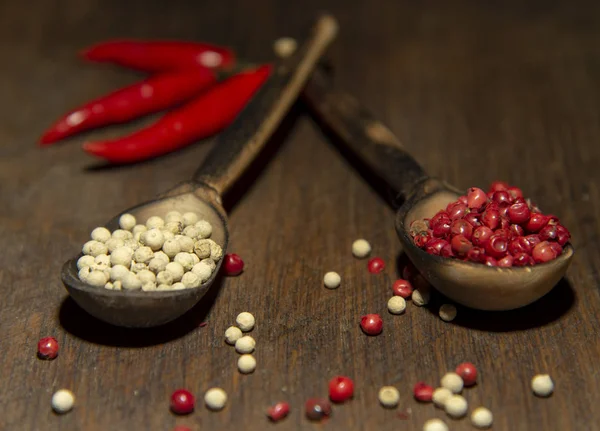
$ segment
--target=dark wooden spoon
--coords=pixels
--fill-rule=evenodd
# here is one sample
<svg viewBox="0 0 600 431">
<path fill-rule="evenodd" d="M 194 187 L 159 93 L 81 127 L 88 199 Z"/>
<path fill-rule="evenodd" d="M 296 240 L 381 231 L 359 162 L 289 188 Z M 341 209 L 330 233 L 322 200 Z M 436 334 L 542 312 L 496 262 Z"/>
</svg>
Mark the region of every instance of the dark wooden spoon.
<svg viewBox="0 0 600 431">
<path fill-rule="evenodd" d="M 574 254 L 573 248 L 570 244 L 564 247 L 563 253 L 553 261 L 529 267 L 498 268 L 428 254 L 414 245 L 408 229 L 412 221 L 430 217 L 456 199 L 463 193 L 442 181 L 429 177 L 389 129 L 375 118 L 350 95 L 333 91 L 325 74 L 318 69 L 313 74 L 303 93 L 303 97 L 322 124 L 340 138 L 340 142 L 361 160 L 396 192 L 403 203 L 397 211 L 395 223 L 396 230 L 405 252 L 424 277 L 438 290 L 458 303 L 481 310 L 507 310 L 522 307 L 535 301 L 550 291 L 565 274 Z"/>
</svg>

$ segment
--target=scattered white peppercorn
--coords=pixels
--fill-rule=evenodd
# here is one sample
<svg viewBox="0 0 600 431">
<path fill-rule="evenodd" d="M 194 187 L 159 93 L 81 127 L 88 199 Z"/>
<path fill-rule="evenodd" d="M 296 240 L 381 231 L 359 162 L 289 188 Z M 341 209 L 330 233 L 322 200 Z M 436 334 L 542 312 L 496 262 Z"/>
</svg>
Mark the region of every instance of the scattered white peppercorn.
<svg viewBox="0 0 600 431">
<path fill-rule="evenodd" d="M 152 228 L 147 231 L 142 233 L 140 237 L 140 242 L 144 245 L 150 247 L 153 251 L 157 251 L 161 249 L 163 245 L 165 240 L 164 235 L 161 230 L 156 228 Z"/>
<path fill-rule="evenodd" d="M 454 418 L 460 418 L 466 415 L 468 407 L 466 399 L 460 395 L 453 395 L 446 400 L 444 407 L 445 410 L 448 415 Z"/>
<path fill-rule="evenodd" d="M 449 428 L 446 423 L 441 420 L 442 419 L 435 418 L 434 419 L 430 419 L 425 422 L 423 426 L 423 431 L 449 431 Z"/>
<path fill-rule="evenodd" d="M 155 273 L 156 274 L 165 270 L 167 265 L 170 262 L 167 260 L 161 259 L 163 258 L 154 257 L 148 264 L 148 269 Z"/>
<path fill-rule="evenodd" d="M 112 238 L 105 242 L 108 250 L 108 253 L 112 254 L 117 248 L 122 247 L 125 245 L 124 240 L 116 238 Z"/>
<path fill-rule="evenodd" d="M 197 237 L 202 238 L 200 239 L 208 238 L 211 236 L 212 232 L 212 226 L 208 221 L 204 220 L 199 220 L 194 226 L 198 231 Z"/>
<path fill-rule="evenodd" d="M 103 227 L 98 227 L 94 229 L 93 229 L 91 233 L 91 239 L 94 240 L 104 243 L 110 239 L 111 237 L 111 233 L 107 228 Z"/>
<path fill-rule="evenodd" d="M 211 410 L 221 410 L 225 405 L 227 401 L 227 394 L 223 389 L 219 388 L 210 388 L 205 394 L 204 400 L 207 407 Z"/>
<path fill-rule="evenodd" d="M 133 255 L 133 250 L 129 247 L 124 246 L 116 249 L 110 254 L 111 258 L 111 265 L 122 265 L 129 268 L 130 267 Z"/>
<path fill-rule="evenodd" d="M 83 255 L 83 256 L 79 258 L 77 262 L 77 266 L 78 270 L 80 270 L 84 267 L 89 267 L 95 263 L 95 259 L 94 256 L 88 255 Z"/>
<path fill-rule="evenodd" d="M 254 327 L 255 323 L 255 319 L 253 315 L 251 313 L 247 312 L 241 312 L 236 318 L 236 323 L 239 328 L 244 332 L 248 332 L 252 330 Z"/>
<path fill-rule="evenodd" d="M 186 226 L 195 225 L 198 221 L 198 217 L 196 213 L 191 212 L 187 212 L 182 215 L 182 220 L 184 225 Z"/>
<path fill-rule="evenodd" d="M 178 222 L 182 223 L 183 221 L 182 215 L 180 212 L 176 211 L 171 211 L 166 214 L 165 218 L 165 222 Z"/>
<path fill-rule="evenodd" d="M 242 332 L 238 327 L 232 326 L 225 331 L 225 339 L 226 343 L 231 345 L 235 345 L 236 341 L 242 337 L 243 336 Z"/>
<path fill-rule="evenodd" d="M 162 285 L 167 285 L 169 286 L 173 284 L 174 280 L 173 281 L 173 276 L 170 272 L 166 271 L 163 270 L 156 275 L 156 281 L 159 285 L 164 284 Z"/>
<path fill-rule="evenodd" d="M 194 251 L 194 240 L 191 238 L 184 235 L 179 235 L 174 238 L 174 239 L 178 241 L 179 246 L 181 252 L 193 253 Z"/>
<path fill-rule="evenodd" d="M 190 271 L 183 274 L 181 281 L 186 288 L 195 288 L 200 286 L 201 285 L 201 281 L 199 276 L 194 273 Z"/>
<path fill-rule="evenodd" d="M 176 262 L 171 262 L 166 265 L 165 270 L 165 271 L 169 272 L 173 276 L 173 280 L 176 282 L 180 281 L 184 273 L 185 272 L 183 267 L 180 263 Z"/>
<path fill-rule="evenodd" d="M 358 239 L 353 242 L 352 247 L 352 252 L 355 257 L 360 258 L 364 258 L 368 256 L 371 252 L 372 249 L 370 244 L 367 240 L 363 239 Z"/>
<path fill-rule="evenodd" d="M 53 394 L 51 401 L 52 409 L 57 413 L 61 414 L 66 413 L 73 409 L 74 404 L 75 400 L 74 394 L 70 391 L 66 389 L 61 389 Z"/>
<path fill-rule="evenodd" d="M 158 216 L 152 216 L 147 219 L 146 224 L 146 225 L 149 230 L 154 229 L 159 229 L 163 227 L 165 223 L 165 220 Z"/>
<path fill-rule="evenodd" d="M 136 234 L 140 234 L 148 230 L 148 229 L 145 225 L 141 224 L 138 224 L 133 227 L 132 232 L 134 236 L 134 238 Z M 139 241 L 139 238 L 138 239 Z"/>
<path fill-rule="evenodd" d="M 186 289 L 186 286 L 181 282 L 177 282 L 172 284 L 170 290 L 182 290 Z"/>
<path fill-rule="evenodd" d="M 463 379 L 455 372 L 448 372 L 441 378 L 440 383 L 441 387 L 446 388 L 452 392 L 453 394 L 457 394 L 462 392 L 464 385 Z"/>
<path fill-rule="evenodd" d="M 134 251 L 133 258 L 136 262 L 140 263 L 144 263 L 147 264 L 154 257 L 154 253 L 151 248 L 146 246 L 143 246 L 138 248 L 138 249 Z"/>
<path fill-rule="evenodd" d="M 256 367 L 256 360 L 253 355 L 249 354 L 244 354 L 239 357 L 238 362 L 238 369 L 241 373 L 246 374 L 252 373 Z"/>
<path fill-rule="evenodd" d="M 457 314 L 457 310 L 455 306 L 452 304 L 444 304 L 440 307 L 439 311 L 439 315 L 441 319 L 447 322 L 454 320 Z"/>
<path fill-rule="evenodd" d="M 412 300 L 415 305 L 419 306 L 423 306 L 428 304 L 430 297 L 429 292 L 425 290 L 426 291 L 422 291 L 418 289 L 415 289 L 412 294 Z"/>
<path fill-rule="evenodd" d="M 552 378 L 547 374 L 539 374 L 534 376 L 531 382 L 531 387 L 535 395 L 541 397 L 548 397 L 553 393 L 554 389 L 554 384 Z"/>
<path fill-rule="evenodd" d="M 142 284 L 140 280 L 137 276 L 137 275 L 131 272 L 129 272 L 121 279 L 122 287 L 123 289 L 128 290 L 137 290 L 141 289 Z"/>
<path fill-rule="evenodd" d="M 122 229 L 118 229 L 112 232 L 112 238 L 125 240 L 129 239 L 133 239 L 133 234 L 129 231 Z"/>
<path fill-rule="evenodd" d="M 400 395 L 398 389 L 392 386 L 384 386 L 379 390 L 378 394 L 378 398 L 381 405 L 387 408 L 392 408 L 397 406 L 400 399 Z"/>
<path fill-rule="evenodd" d="M 83 254 L 88 255 L 95 257 L 101 254 L 107 254 L 108 250 L 107 246 L 103 243 L 95 240 L 90 240 L 85 243 L 82 248 Z"/>
<path fill-rule="evenodd" d="M 124 230 L 131 231 L 136 225 L 137 221 L 135 217 L 131 214 L 125 213 L 127 214 L 122 214 L 119 219 L 119 227 Z"/>
<path fill-rule="evenodd" d="M 336 272 L 330 271 L 332 272 L 327 272 L 324 277 L 323 280 L 325 287 L 326 287 L 330 289 L 334 289 L 339 287 L 341 283 L 341 279 L 340 275 Z"/>
<path fill-rule="evenodd" d="M 238 353 L 251 353 L 254 351 L 256 343 L 253 337 L 245 335 L 238 339 L 235 343 L 235 348 Z"/>
<path fill-rule="evenodd" d="M 440 408 L 444 408 L 446 402 L 453 394 L 450 390 L 444 387 L 440 387 L 436 389 L 435 389 L 432 396 L 432 400 L 435 406 Z"/>
<path fill-rule="evenodd" d="M 491 427 L 493 420 L 493 416 L 490 410 L 484 407 L 479 407 L 472 411 L 470 419 L 472 424 L 475 428 L 485 429 Z"/>
<path fill-rule="evenodd" d="M 401 314 L 405 311 L 406 307 L 406 302 L 404 298 L 400 296 L 393 296 L 388 300 L 388 304 L 387 304 L 389 312 L 393 314 Z"/>
<path fill-rule="evenodd" d="M 191 271 L 191 270 L 195 263 L 194 260 L 190 254 L 190 253 L 181 252 L 177 254 L 176 254 L 172 261 L 178 263 L 183 267 L 185 271 Z"/>
</svg>

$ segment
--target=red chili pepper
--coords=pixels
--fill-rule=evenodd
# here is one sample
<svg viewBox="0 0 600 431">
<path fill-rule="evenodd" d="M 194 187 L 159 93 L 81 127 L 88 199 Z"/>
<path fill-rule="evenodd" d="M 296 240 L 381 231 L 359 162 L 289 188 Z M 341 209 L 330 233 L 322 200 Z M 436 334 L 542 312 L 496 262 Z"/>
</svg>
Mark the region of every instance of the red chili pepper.
<svg viewBox="0 0 600 431">
<path fill-rule="evenodd" d="M 102 97 L 93 100 L 63 116 L 43 134 L 39 144 L 46 145 L 75 134 L 92 128 L 125 122 L 146 115 L 163 110 L 195 97 L 199 93 L 215 84 L 217 80 L 215 72 L 205 68 L 199 68 L 192 70 L 159 75 L 120 89 Z"/>
<path fill-rule="evenodd" d="M 161 72 L 196 68 L 200 66 L 219 69 L 227 68 L 233 65 L 235 58 L 233 51 L 225 47 L 205 43 L 178 41 L 149 41 L 115 40 L 96 44 L 81 53 L 82 57 L 90 61 L 114 63 L 126 67 L 148 72 Z"/>
<path fill-rule="evenodd" d="M 178 109 L 171 111 L 155 123 L 130 135 L 114 140 L 87 143 L 83 145 L 85 151 L 114 163 L 127 163 L 139 161 L 165 154 L 188 145 L 197 140 L 211 136 L 229 126 L 268 77 L 272 69 L 272 65 L 264 65 L 256 69 L 239 73 L 216 85 L 202 95 Z"/>
</svg>

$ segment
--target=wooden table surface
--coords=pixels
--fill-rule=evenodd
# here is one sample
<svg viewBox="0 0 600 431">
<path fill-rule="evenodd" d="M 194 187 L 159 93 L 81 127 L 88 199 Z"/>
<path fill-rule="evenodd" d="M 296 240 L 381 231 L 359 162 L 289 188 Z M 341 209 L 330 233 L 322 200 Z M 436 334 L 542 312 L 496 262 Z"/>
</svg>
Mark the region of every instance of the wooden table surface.
<svg viewBox="0 0 600 431">
<path fill-rule="evenodd" d="M 224 1 L 219 2 L 87 0 L 52 2 L 0 2 L 0 247 L 0 283 L 3 297 L 0 318 L 0 430 L 169 430 L 182 423 L 194 430 L 336 429 L 343 430 L 420 430 L 427 418 L 443 417 L 454 431 L 472 429 L 468 419 L 452 420 L 431 405 L 419 405 L 412 397 L 411 388 L 418 380 L 436 384 L 441 376 L 462 361 L 473 361 L 481 371 L 478 386 L 464 391 L 471 409 L 482 404 L 494 412 L 494 430 L 600 430 L 599 318 L 600 242 L 600 6 L 569 1 L 495 2 L 461 1 Z M 148 120 L 91 132 L 43 150 L 35 145 L 40 135 L 59 115 L 81 103 L 139 78 L 135 73 L 108 66 L 82 64 L 76 57 L 78 50 L 97 41 L 118 37 L 206 40 L 235 47 L 241 57 L 262 61 L 272 59 L 271 41 L 283 35 L 302 37 L 319 11 L 331 11 L 340 21 L 340 34 L 328 54 L 336 72 L 335 86 L 353 93 L 397 134 L 429 173 L 465 189 L 503 179 L 520 186 L 547 211 L 558 215 L 571 230 L 576 254 L 567 276 L 550 294 L 531 306 L 512 312 L 485 313 L 460 308 L 456 321 L 446 324 L 437 315 L 438 298 L 428 310 L 409 303 L 405 315 L 391 316 L 385 306 L 400 270 L 401 250 L 393 228 L 393 211 L 367 174 L 358 173 L 299 103 L 227 202 L 231 231 L 230 249 L 245 258 L 246 269 L 240 277 L 220 279 L 202 303 L 181 319 L 156 330 L 130 330 L 113 327 L 91 318 L 69 298 L 59 278 L 61 264 L 76 253 L 92 229 L 123 209 L 150 198 L 189 177 L 211 147 L 210 140 L 148 163 L 111 169 L 87 156 L 79 147 L 84 140 L 118 136 L 146 124 Z M 255 314 L 258 370 L 249 376 L 240 375 L 236 369 L 237 353 L 223 342 L 223 332 L 242 310 Z M 336 374 L 352 376 L 356 387 L 354 401 L 336 407 L 326 424 L 309 424 L 302 412 L 307 397 L 327 396 L 327 381 Z M 230 396 L 224 412 L 210 413 L 199 400 L 195 413 L 179 418 L 168 412 L 169 397 L 174 388 L 188 387 L 200 401 L 207 388 L 220 385 Z M 388 265 L 382 274 L 368 274 L 365 261 L 351 257 L 351 241 L 364 236 Z M 70 388 L 76 396 L 76 408 L 60 417 L 51 412 L 50 395 L 59 388 Z M 542 400 L 532 395 L 529 382 L 535 373 L 550 373 L 556 384 L 554 396 Z M 364 313 L 382 313 L 386 328 L 380 337 L 366 337 L 357 324 Z M 54 362 L 36 359 L 36 342 L 43 336 L 56 336 L 62 349 Z M 386 410 L 378 405 L 377 392 L 382 385 L 397 385 L 402 396 L 398 410 Z M 283 423 L 268 424 L 264 409 L 280 399 L 291 402 L 291 414 Z M 343 284 L 336 291 L 323 288 L 323 273 L 333 270 L 340 272 Z"/>
</svg>

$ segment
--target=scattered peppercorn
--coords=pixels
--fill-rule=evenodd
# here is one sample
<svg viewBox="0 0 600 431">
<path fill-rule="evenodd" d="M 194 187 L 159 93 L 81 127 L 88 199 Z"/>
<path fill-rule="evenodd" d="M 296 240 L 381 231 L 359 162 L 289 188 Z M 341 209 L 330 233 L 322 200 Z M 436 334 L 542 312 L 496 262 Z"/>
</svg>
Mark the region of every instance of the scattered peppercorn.
<svg viewBox="0 0 600 431">
<path fill-rule="evenodd" d="M 484 407 L 477 407 L 471 414 L 471 424 L 477 428 L 484 429 L 491 427 L 493 420 L 493 416 L 490 410 Z"/>
<path fill-rule="evenodd" d="M 378 394 L 378 398 L 381 405 L 387 408 L 393 408 L 397 406 L 399 402 L 400 396 L 398 389 L 392 386 L 384 386 L 379 390 Z"/>
<path fill-rule="evenodd" d="M 454 320 L 457 314 L 457 310 L 455 306 L 451 304 L 444 304 L 440 307 L 439 311 L 439 315 L 441 319 L 447 322 Z"/>
<path fill-rule="evenodd" d="M 353 242 L 352 247 L 352 251 L 353 255 L 357 258 L 365 258 L 370 254 L 372 249 L 370 244 L 367 240 L 363 239 L 358 239 Z"/>
<path fill-rule="evenodd" d="M 546 397 L 550 396 L 553 392 L 554 388 L 554 384 L 551 378 L 548 374 L 539 374 L 534 376 L 531 382 L 531 386 L 533 391 L 536 396 L 542 397 Z"/>
<path fill-rule="evenodd" d="M 237 365 L 238 365 L 238 370 L 243 374 L 248 374 L 253 372 L 256 368 L 256 360 L 253 355 L 249 354 L 244 354 L 239 357 Z"/>
<path fill-rule="evenodd" d="M 429 302 L 430 296 L 429 291 L 425 290 L 417 289 L 412 292 L 412 293 L 411 297 L 414 304 L 418 306 L 423 306 L 428 304 Z"/>
<path fill-rule="evenodd" d="M 57 340 L 53 337 L 45 337 L 40 339 L 37 346 L 37 354 L 40 359 L 46 359 L 50 360 L 54 359 L 58 356 L 59 346 Z"/>
<path fill-rule="evenodd" d="M 288 402 L 279 402 L 268 408 L 267 413 L 267 417 L 274 422 L 280 421 L 286 417 L 289 413 L 290 408 Z"/>
<path fill-rule="evenodd" d="M 377 335 L 381 333 L 383 328 L 383 320 L 379 314 L 368 314 L 361 317 L 360 325 L 364 333 L 368 335 Z"/>
<path fill-rule="evenodd" d="M 401 296 L 402 298 L 406 299 L 410 298 L 414 290 L 412 285 L 409 280 L 401 279 L 397 279 L 392 286 L 393 294 L 397 296 Z"/>
<path fill-rule="evenodd" d="M 349 377 L 341 376 L 335 376 L 330 380 L 329 385 L 329 397 L 333 402 L 337 403 L 341 403 L 353 397 L 354 390 L 354 386 L 353 381 Z"/>
<path fill-rule="evenodd" d="M 368 261 L 368 271 L 373 274 L 377 274 L 381 272 L 385 269 L 385 262 L 379 257 L 374 257 Z"/>
<path fill-rule="evenodd" d="M 434 390 L 433 387 L 423 382 L 419 382 L 414 385 L 413 390 L 413 394 L 415 399 L 422 402 L 428 402 L 432 401 L 433 394 Z"/>
<path fill-rule="evenodd" d="M 339 287 L 341 283 L 341 279 L 340 275 L 336 272 L 327 272 L 324 277 L 323 281 L 325 286 L 326 287 L 330 289 L 334 289 Z"/>
<path fill-rule="evenodd" d="M 205 394 L 204 400 L 206 405 L 210 410 L 217 411 L 223 409 L 227 401 L 227 395 L 225 391 L 220 388 L 210 388 Z"/>
<path fill-rule="evenodd" d="M 447 399 L 444 405 L 445 410 L 448 415 L 454 418 L 460 418 L 466 415 L 468 407 L 467 401 L 460 395 L 453 395 Z"/>
<path fill-rule="evenodd" d="M 444 375 L 441 379 L 440 383 L 441 387 L 446 388 L 455 394 L 461 393 L 463 389 L 464 383 L 461 377 L 457 373 L 453 372 L 449 372 Z"/>
<path fill-rule="evenodd" d="M 69 412 L 73 408 L 75 400 L 74 396 L 72 392 L 66 389 L 61 389 L 54 393 L 52 397 L 51 404 L 54 411 L 59 414 L 63 414 Z"/>
<path fill-rule="evenodd" d="M 423 431 L 449 431 L 447 424 L 440 419 L 436 418 L 432 419 L 430 419 L 425 422 L 423 426 Z"/>
<path fill-rule="evenodd" d="M 255 319 L 253 315 L 251 313 L 247 312 L 241 312 L 236 318 L 236 323 L 241 330 L 241 331 L 246 332 L 247 332 L 251 331 L 254 327 L 255 323 Z"/>
<path fill-rule="evenodd" d="M 444 408 L 445 406 L 446 401 L 453 395 L 451 391 L 448 389 L 443 387 L 439 387 L 434 390 L 434 391 L 432 395 L 432 400 L 435 406 L 440 408 Z"/>
<path fill-rule="evenodd" d="M 173 412 L 180 415 L 187 414 L 191 413 L 194 409 L 195 403 L 195 398 L 192 393 L 185 389 L 178 389 L 172 393 L 170 401 L 170 407 Z"/>
<path fill-rule="evenodd" d="M 242 354 L 251 353 L 254 351 L 256 343 L 253 337 L 249 336 L 242 336 L 242 337 L 238 339 L 235 343 L 235 348 L 237 352 Z"/>
<path fill-rule="evenodd" d="M 406 302 L 404 298 L 400 296 L 392 296 L 388 301 L 388 309 L 390 313 L 395 314 L 401 314 L 405 311 L 406 307 Z"/>
<path fill-rule="evenodd" d="M 235 345 L 236 341 L 242 337 L 243 335 L 241 330 L 237 327 L 231 326 L 225 332 L 225 337 L 226 343 L 231 345 Z"/>
<path fill-rule="evenodd" d="M 225 255 L 223 263 L 223 267 L 225 275 L 230 276 L 234 276 L 238 275 L 243 271 L 244 267 L 244 263 L 240 256 L 236 254 L 233 253 Z"/>
<path fill-rule="evenodd" d="M 476 383 L 477 377 L 477 369 L 473 364 L 468 362 L 460 363 L 456 368 L 455 372 L 463 379 L 464 385 L 467 387 L 472 386 Z"/>
<path fill-rule="evenodd" d="M 315 398 L 311 398 L 306 401 L 305 406 L 305 411 L 307 418 L 313 421 L 318 421 L 322 419 L 331 415 L 331 405 L 329 401 L 325 399 Z"/>
</svg>

